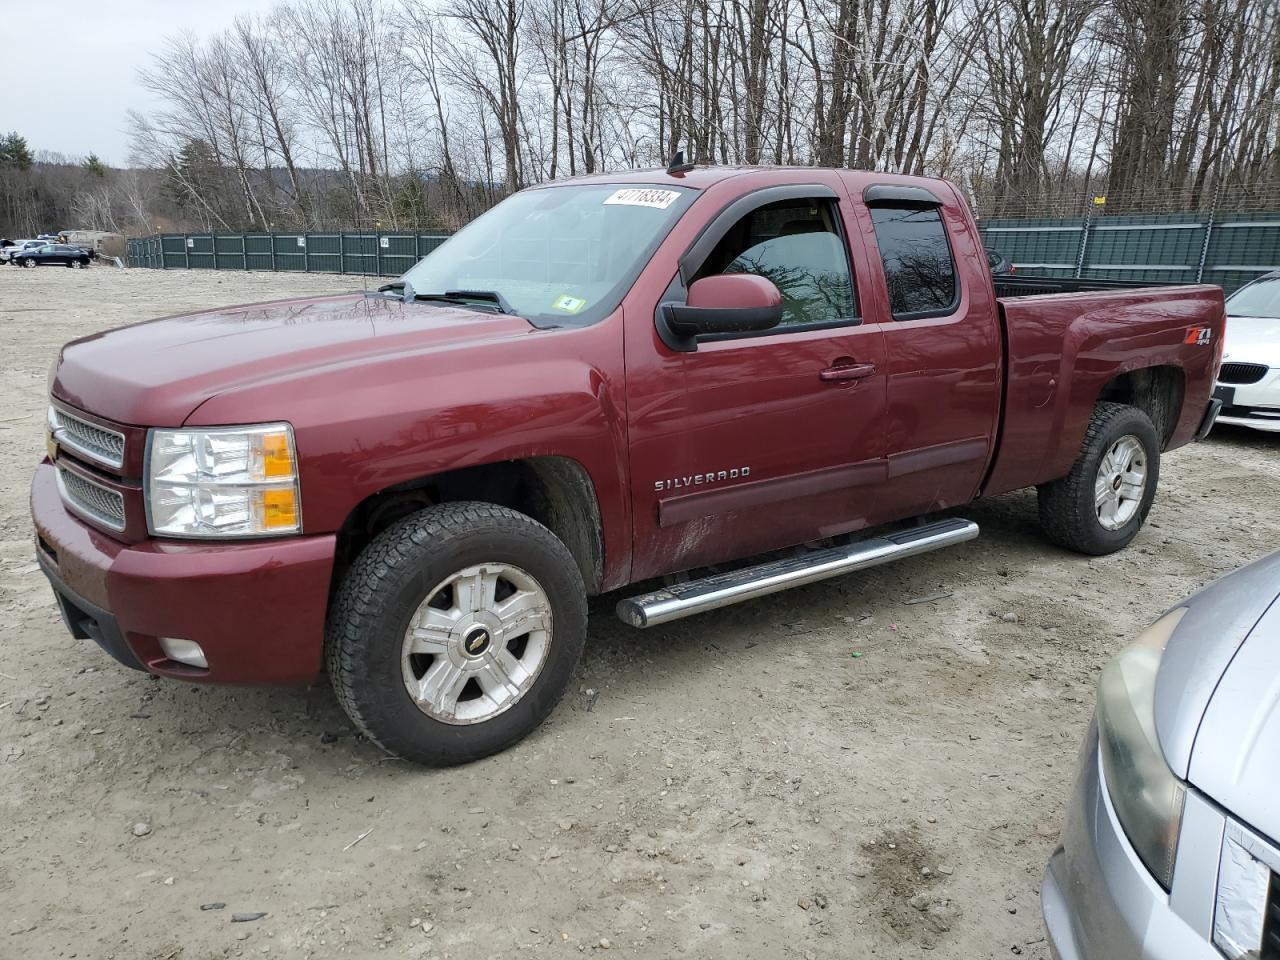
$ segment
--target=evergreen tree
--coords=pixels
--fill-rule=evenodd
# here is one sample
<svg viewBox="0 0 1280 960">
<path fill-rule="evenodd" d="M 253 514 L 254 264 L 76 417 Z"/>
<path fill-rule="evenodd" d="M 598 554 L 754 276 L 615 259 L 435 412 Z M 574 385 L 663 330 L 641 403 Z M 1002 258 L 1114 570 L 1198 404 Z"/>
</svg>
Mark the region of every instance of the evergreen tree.
<svg viewBox="0 0 1280 960">
<path fill-rule="evenodd" d="M 29 170 L 33 163 L 33 157 L 26 140 L 16 132 L 12 132 L 0 138 L 0 168 L 16 169 L 23 171 Z"/>
</svg>

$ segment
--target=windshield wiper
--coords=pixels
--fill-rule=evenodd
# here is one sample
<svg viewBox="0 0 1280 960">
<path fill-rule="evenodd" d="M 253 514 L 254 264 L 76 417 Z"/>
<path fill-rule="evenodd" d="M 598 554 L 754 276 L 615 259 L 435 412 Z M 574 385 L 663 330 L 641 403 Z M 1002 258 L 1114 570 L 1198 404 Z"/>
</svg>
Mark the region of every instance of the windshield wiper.
<svg viewBox="0 0 1280 960">
<path fill-rule="evenodd" d="M 442 299 L 454 302 L 482 301 L 491 304 L 497 313 L 508 314 L 514 314 L 515 310 L 500 292 L 492 290 L 473 290 L 467 289 L 446 291 L 442 294 L 415 294 L 416 299 Z"/>
<path fill-rule="evenodd" d="M 495 313 L 514 314 L 515 310 L 500 292 L 488 290 L 450 290 L 439 293 L 422 293 L 415 291 L 407 281 L 399 280 L 378 287 L 379 293 L 400 292 L 404 302 L 420 301 L 448 303 L 461 306 L 480 307 L 490 307 Z"/>
</svg>

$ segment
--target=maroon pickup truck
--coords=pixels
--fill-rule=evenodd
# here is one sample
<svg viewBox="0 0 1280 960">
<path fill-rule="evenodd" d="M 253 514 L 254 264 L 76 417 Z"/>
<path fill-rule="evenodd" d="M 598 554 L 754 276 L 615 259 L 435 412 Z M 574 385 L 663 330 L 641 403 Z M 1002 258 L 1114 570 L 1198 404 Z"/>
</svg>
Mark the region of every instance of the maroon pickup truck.
<svg viewBox="0 0 1280 960">
<path fill-rule="evenodd" d="M 921 519 L 982 497 L 1035 485 L 1047 537 L 1082 553 L 1107 554 L 1133 539 L 1153 503 L 1161 454 L 1204 434 L 1212 423 L 1224 320 L 1222 291 L 1210 285 L 998 297 L 974 218 L 949 182 L 845 170 L 676 168 L 551 183 L 514 194 L 379 292 L 282 301 L 172 317 L 97 334 L 65 346 L 51 375 L 48 455 L 36 470 L 31 497 L 39 558 L 73 634 L 94 640 L 125 665 L 181 680 L 239 683 L 311 682 L 326 669 L 351 720 L 388 752 L 432 764 L 466 761 L 505 748 L 536 727 L 560 698 L 584 647 L 588 597 L 650 580 L 618 603 L 618 615 L 638 628 L 973 538 L 978 528 L 962 518 Z"/>
</svg>

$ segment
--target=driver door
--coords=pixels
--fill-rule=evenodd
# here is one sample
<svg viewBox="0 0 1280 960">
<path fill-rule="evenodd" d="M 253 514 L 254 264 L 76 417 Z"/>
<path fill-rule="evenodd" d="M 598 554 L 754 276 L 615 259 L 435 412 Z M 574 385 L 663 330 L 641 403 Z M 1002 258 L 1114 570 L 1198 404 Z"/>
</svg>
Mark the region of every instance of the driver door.
<svg viewBox="0 0 1280 960">
<path fill-rule="evenodd" d="M 854 530 L 875 522 L 872 491 L 884 478 L 885 351 L 880 326 L 862 322 L 855 278 L 865 266 L 852 260 L 846 237 L 847 203 L 832 185 L 817 183 L 760 189 L 735 201 L 709 225 L 689 250 L 663 301 L 684 301 L 687 284 L 716 273 L 755 273 L 771 280 L 783 295 L 784 317 L 778 327 L 761 332 L 703 337 L 692 351 L 674 351 L 658 336 L 653 316 L 628 319 L 627 369 L 634 535 L 633 579 L 702 566 Z"/>
</svg>

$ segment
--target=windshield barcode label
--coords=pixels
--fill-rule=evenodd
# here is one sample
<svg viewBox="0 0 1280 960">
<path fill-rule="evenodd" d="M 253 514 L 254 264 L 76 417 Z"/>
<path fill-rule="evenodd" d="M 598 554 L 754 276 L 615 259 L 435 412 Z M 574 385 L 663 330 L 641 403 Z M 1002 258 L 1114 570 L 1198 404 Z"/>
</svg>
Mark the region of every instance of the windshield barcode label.
<svg viewBox="0 0 1280 960">
<path fill-rule="evenodd" d="M 603 202 L 607 205 L 627 205 L 649 207 L 660 209 L 667 209 L 680 195 L 678 191 L 648 188 L 627 188 L 617 190 Z"/>
</svg>

